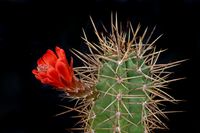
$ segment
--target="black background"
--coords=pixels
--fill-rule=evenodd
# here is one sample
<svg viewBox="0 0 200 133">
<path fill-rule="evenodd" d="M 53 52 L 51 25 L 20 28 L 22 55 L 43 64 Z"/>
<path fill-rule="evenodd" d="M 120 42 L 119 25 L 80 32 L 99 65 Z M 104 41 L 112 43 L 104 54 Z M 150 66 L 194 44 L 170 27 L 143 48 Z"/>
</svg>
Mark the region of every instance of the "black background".
<svg viewBox="0 0 200 133">
<path fill-rule="evenodd" d="M 159 132 L 174 133 L 199 133 L 199 123 L 199 95 L 198 91 L 199 87 L 198 80 L 199 67 L 198 67 L 200 44 L 200 1 L 196 0 L 173 0 L 169 1 L 155 0 L 151 1 L 145 0 L 94 0 L 80 1 L 76 0 L 72 1 L 68 0 L 64 2 L 54 1 L 12 0 L 1 0 L 0 3 L 0 133 L 64 133 L 66 128 L 72 126 L 75 121 L 69 118 L 70 114 L 62 116 L 54 117 L 57 113 L 65 110 L 57 105 L 62 104 L 67 104 L 68 100 L 61 101 L 59 93 L 47 86 L 41 85 L 34 77 L 31 72 L 36 65 L 36 61 L 48 48 L 53 49 L 57 45 L 66 50 L 68 58 L 73 55 L 67 50 L 70 48 L 75 48 L 79 50 L 84 50 L 83 43 L 80 37 L 82 34 L 83 27 L 92 39 L 92 31 L 89 15 L 91 15 L 98 27 L 102 23 L 109 27 L 110 19 L 110 13 L 117 11 L 119 20 L 125 23 L 129 19 L 135 28 L 139 22 L 145 29 L 146 25 L 150 28 L 157 26 L 155 36 L 163 33 L 163 36 L 157 43 L 158 48 L 169 49 L 161 57 L 159 61 L 164 63 L 181 59 L 189 59 L 188 61 L 173 69 L 176 77 L 186 77 L 186 79 L 171 84 L 172 89 L 171 94 L 178 99 L 184 99 L 186 101 L 174 106 L 170 105 L 166 108 L 170 109 L 185 110 L 183 113 L 170 114 L 167 124 L 171 130 Z M 75 66 L 78 66 L 80 62 L 75 59 Z"/>
</svg>

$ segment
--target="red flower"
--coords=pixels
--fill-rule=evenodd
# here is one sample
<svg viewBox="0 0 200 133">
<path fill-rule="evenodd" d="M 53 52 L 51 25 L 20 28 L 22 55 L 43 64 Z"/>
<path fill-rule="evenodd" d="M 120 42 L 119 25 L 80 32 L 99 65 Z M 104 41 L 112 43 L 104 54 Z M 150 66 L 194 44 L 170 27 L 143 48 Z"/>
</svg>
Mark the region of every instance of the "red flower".
<svg viewBox="0 0 200 133">
<path fill-rule="evenodd" d="M 75 77 L 73 69 L 73 58 L 71 58 L 70 65 L 69 65 L 67 60 L 66 58 L 65 51 L 62 49 L 58 47 L 55 48 L 56 54 L 51 50 L 48 49 L 44 55 L 42 57 L 38 59 L 37 64 L 37 69 L 33 69 L 32 72 L 38 80 L 39 80 L 44 84 L 52 85 L 58 89 L 60 89 L 69 92 L 79 92 L 80 90 L 84 90 L 83 84 L 80 81 L 80 80 Z"/>
</svg>

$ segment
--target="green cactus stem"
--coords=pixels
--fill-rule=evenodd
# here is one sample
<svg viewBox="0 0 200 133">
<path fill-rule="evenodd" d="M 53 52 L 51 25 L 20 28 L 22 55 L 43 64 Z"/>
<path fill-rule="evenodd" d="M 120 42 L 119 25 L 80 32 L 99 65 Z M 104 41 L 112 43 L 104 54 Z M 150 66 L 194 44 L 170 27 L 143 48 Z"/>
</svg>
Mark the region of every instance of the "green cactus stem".
<svg viewBox="0 0 200 133">
<path fill-rule="evenodd" d="M 140 24 L 134 31 L 131 24 L 129 22 L 128 30 L 123 30 L 123 27 L 118 25 L 117 16 L 115 18 L 115 22 L 113 22 L 113 17 L 111 17 L 111 31 L 109 34 L 106 29 L 104 34 L 99 34 L 92 19 L 91 20 L 96 35 L 98 39 L 98 43 L 92 43 L 88 40 L 84 31 L 83 32 L 84 36 L 83 38 L 90 52 L 91 53 L 82 53 L 74 49 L 72 51 L 85 65 L 81 67 L 78 67 L 74 69 L 82 82 L 91 90 L 89 94 L 82 98 L 81 102 L 71 109 L 79 112 L 81 119 L 80 123 L 83 123 L 83 127 L 79 128 L 86 133 L 150 133 L 157 129 L 163 129 L 168 127 L 161 121 L 162 117 L 167 117 L 165 113 L 170 111 L 163 111 L 160 105 L 165 101 L 173 103 L 178 102 L 174 98 L 165 92 L 169 83 L 180 79 L 171 79 L 167 78 L 172 74 L 166 69 L 179 65 L 183 60 L 165 64 L 157 64 L 158 57 L 164 50 L 156 51 L 155 43 L 161 36 L 158 37 L 152 41 L 152 34 L 155 29 L 147 36 L 146 34 L 148 30 L 147 27 L 142 34 L 139 34 Z"/>
</svg>

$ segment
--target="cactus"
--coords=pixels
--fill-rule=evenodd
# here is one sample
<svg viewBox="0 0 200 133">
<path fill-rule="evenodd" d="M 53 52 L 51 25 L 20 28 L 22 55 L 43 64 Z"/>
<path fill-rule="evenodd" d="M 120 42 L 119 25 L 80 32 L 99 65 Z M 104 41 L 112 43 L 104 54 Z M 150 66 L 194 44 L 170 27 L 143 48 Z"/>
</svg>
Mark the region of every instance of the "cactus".
<svg viewBox="0 0 200 133">
<path fill-rule="evenodd" d="M 111 17 L 111 32 L 107 35 L 99 34 L 93 21 L 91 20 L 94 30 L 99 42 L 97 43 L 91 43 L 83 30 L 84 36 L 83 38 L 88 47 L 90 54 L 84 54 L 76 50 L 71 51 L 84 62 L 85 66 L 75 69 L 84 83 L 91 87 L 95 94 L 94 96 L 90 95 L 90 99 L 87 99 L 86 106 L 89 100 L 91 104 L 88 110 L 81 110 L 82 114 L 86 114 L 82 121 L 84 124 L 84 132 L 93 133 L 147 133 L 153 132 L 154 129 L 164 129 L 168 127 L 162 122 L 161 117 L 168 117 L 165 115 L 171 111 L 163 111 L 159 105 L 166 101 L 173 103 L 178 102 L 174 98 L 165 92 L 167 88 L 168 83 L 181 79 L 182 78 L 172 79 L 167 78 L 173 72 L 166 71 L 166 69 L 179 65 L 183 60 L 165 64 L 157 64 L 158 57 L 164 50 L 156 51 L 155 43 L 161 36 L 158 37 L 150 43 L 153 30 L 146 38 L 147 27 L 141 36 L 139 36 L 140 24 L 134 31 L 130 23 L 127 31 L 123 31 L 121 26 L 119 28 L 117 17 L 116 15 L 115 22 L 113 22 L 113 17 Z"/>
<path fill-rule="evenodd" d="M 72 128 L 72 130 L 82 130 L 86 133 L 149 133 L 154 132 L 155 129 L 164 129 L 168 127 L 162 122 L 162 117 L 167 118 L 166 113 L 170 112 L 162 109 L 163 102 L 169 102 L 174 103 L 178 102 L 164 90 L 168 88 L 168 83 L 178 80 L 182 78 L 172 79 L 167 78 L 173 73 L 166 69 L 179 65 L 184 60 L 173 62 L 166 64 L 156 64 L 159 56 L 164 50 L 156 51 L 155 43 L 161 36 L 158 37 L 152 41 L 152 35 L 155 29 L 155 27 L 147 37 L 147 27 L 141 35 L 140 33 L 140 25 L 138 25 L 135 31 L 130 23 L 129 24 L 127 30 L 123 30 L 122 26 L 118 24 L 117 15 L 116 15 L 114 20 L 111 16 L 111 34 L 105 29 L 105 34 L 99 34 L 94 23 L 91 19 L 95 34 L 98 39 L 98 43 L 91 43 L 83 30 L 83 39 L 88 47 L 90 53 L 83 53 L 73 48 L 71 52 L 83 62 L 84 66 L 73 68 L 75 75 L 71 77 L 76 77 L 73 83 L 79 85 L 70 85 L 76 87 L 75 91 L 71 91 L 74 89 L 63 89 L 67 95 L 67 96 L 77 100 L 77 103 L 72 107 L 63 106 L 69 110 L 60 114 L 62 114 L 70 111 L 77 111 L 81 119 L 78 123 L 82 125 L 80 128 Z"/>
</svg>

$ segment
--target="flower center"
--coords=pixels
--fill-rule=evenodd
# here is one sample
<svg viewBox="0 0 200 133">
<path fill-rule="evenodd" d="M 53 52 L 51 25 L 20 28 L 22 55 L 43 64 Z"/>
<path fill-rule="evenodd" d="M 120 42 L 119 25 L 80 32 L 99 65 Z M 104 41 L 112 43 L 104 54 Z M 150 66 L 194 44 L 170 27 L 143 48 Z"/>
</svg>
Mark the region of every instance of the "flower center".
<svg viewBox="0 0 200 133">
<path fill-rule="evenodd" d="M 42 64 L 37 66 L 37 70 L 40 72 L 47 72 L 47 71 L 49 67 L 49 66 L 45 64 Z"/>
</svg>

